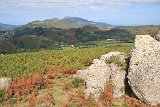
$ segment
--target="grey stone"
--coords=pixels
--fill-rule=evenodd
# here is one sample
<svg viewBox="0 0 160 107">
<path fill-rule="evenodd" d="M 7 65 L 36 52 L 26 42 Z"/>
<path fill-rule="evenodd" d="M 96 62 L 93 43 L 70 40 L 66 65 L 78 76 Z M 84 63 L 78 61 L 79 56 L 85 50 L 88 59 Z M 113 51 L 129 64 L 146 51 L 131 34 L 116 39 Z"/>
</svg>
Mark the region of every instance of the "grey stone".
<svg viewBox="0 0 160 107">
<path fill-rule="evenodd" d="M 105 63 L 105 61 L 97 59 L 94 59 L 93 64 L 86 69 L 84 70 L 78 70 L 76 74 L 76 76 L 78 76 L 84 79 L 86 83 L 85 95 L 88 96 L 91 94 L 93 94 L 95 99 L 97 100 L 99 98 L 101 90 L 103 90 L 105 87 L 106 82 L 110 80 L 109 79 L 111 71 L 110 67 Z"/>
<path fill-rule="evenodd" d="M 128 76 L 128 81 L 135 95 L 140 99 L 145 102 L 153 105 L 160 104 L 160 42 L 159 42 L 150 36 L 148 35 L 137 35 L 136 38 L 134 46 L 134 49 L 132 50 L 130 64 Z"/>
<path fill-rule="evenodd" d="M 124 83 L 125 79 L 126 71 L 122 70 L 117 66 L 114 64 L 110 64 L 111 70 L 112 71 L 111 74 L 111 79 L 113 83 L 113 97 L 115 98 L 119 98 L 123 95 L 125 94 L 125 84 Z"/>
<path fill-rule="evenodd" d="M 160 41 L 160 30 L 155 37 L 156 40 L 159 41 Z"/>
<path fill-rule="evenodd" d="M 93 64 L 87 68 L 83 70 L 78 70 L 76 74 L 74 75 L 75 77 L 77 76 L 84 79 L 86 83 L 85 95 L 88 96 L 91 94 L 93 94 L 95 99 L 96 99 L 97 101 L 100 96 L 102 90 L 104 90 L 106 84 L 112 79 L 114 85 L 113 89 L 114 87 L 113 93 L 114 91 L 114 97 L 117 98 L 121 96 L 121 95 L 125 93 L 121 91 L 124 87 L 124 85 L 125 71 L 120 70 L 116 65 L 112 64 L 106 64 L 106 60 L 107 60 L 113 56 L 124 55 L 123 53 L 117 52 L 111 52 L 105 55 L 102 55 L 100 59 L 95 59 L 93 60 Z M 123 57 L 124 59 L 124 56 Z"/>
<path fill-rule="evenodd" d="M 7 90 L 10 86 L 12 82 L 12 79 L 9 77 L 10 78 L 4 77 L 0 79 L 0 89 L 3 90 Z"/>
</svg>

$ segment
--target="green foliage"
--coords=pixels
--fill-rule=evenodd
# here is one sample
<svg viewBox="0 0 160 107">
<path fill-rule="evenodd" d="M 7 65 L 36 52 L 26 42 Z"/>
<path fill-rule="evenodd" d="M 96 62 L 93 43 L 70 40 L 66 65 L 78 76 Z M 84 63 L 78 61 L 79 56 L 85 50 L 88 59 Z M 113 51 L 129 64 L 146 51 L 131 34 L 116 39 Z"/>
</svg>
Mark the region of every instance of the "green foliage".
<svg viewBox="0 0 160 107">
<path fill-rule="evenodd" d="M 21 36 L 18 40 L 19 43 L 16 44 L 21 48 L 21 47 L 25 49 L 39 49 L 40 47 L 40 39 L 36 37 L 33 36 L 35 35 L 31 36 L 33 35 L 30 35 L 26 36 Z"/>
<path fill-rule="evenodd" d="M 154 37 L 155 35 L 156 37 L 156 35 L 160 30 L 160 26 L 155 26 L 157 25 L 153 26 L 155 25 L 151 25 L 149 26 L 125 26 L 117 27 L 117 29 L 121 29 L 126 30 L 133 33 L 135 35 L 150 35 Z"/>
<path fill-rule="evenodd" d="M 101 39 L 101 40 L 104 39 L 111 39 L 117 41 L 130 42 L 134 42 L 135 35 L 131 32 L 127 30 L 124 29 L 114 28 L 109 30 L 103 31 L 99 30 L 94 33 L 99 36 Z"/>
<path fill-rule="evenodd" d="M 1 42 L 0 43 L 0 53 L 3 53 L 1 54 L 6 53 L 14 53 L 16 50 L 16 46 L 10 41 L 5 40 Z"/>
<path fill-rule="evenodd" d="M 62 49 L 65 45 L 65 47 L 69 47 L 71 45 L 75 45 L 78 47 L 82 45 L 82 46 L 87 47 L 91 45 L 97 46 L 95 45 L 98 45 L 94 42 L 108 41 L 107 42 L 106 44 L 121 43 L 133 43 L 135 38 L 135 35 L 147 35 L 155 36 L 160 29 L 160 26 L 123 26 L 107 29 L 102 29 L 95 27 L 89 27 L 89 26 L 81 28 L 77 28 L 65 29 L 49 27 L 36 26 L 32 27 L 28 26 L 23 26 L 14 30 L 0 32 L 0 41 L 2 41 L 9 40 L 8 44 L 10 44 L 15 47 L 16 51 L 16 52 L 20 52 L 21 50 L 28 51 L 33 51 L 41 49 Z M 43 22 L 35 21 L 35 22 L 31 24 L 36 25 L 42 24 L 47 25 Z M 2 45 L 4 49 L 7 49 L 7 44 L 6 46 L 5 42 L 1 42 Z M 8 49 L 10 50 L 6 52 L 2 52 L 5 53 L 14 53 L 15 51 L 15 50 Z M 49 25 L 53 22 L 50 20 L 46 20 L 46 21 Z M 0 53 L 2 53 L 1 50 Z"/>
<path fill-rule="evenodd" d="M 128 107 L 130 106 L 126 103 L 121 106 L 123 107 Z"/>
<path fill-rule="evenodd" d="M 53 68 L 57 66 L 60 67 L 64 67 L 74 69 L 81 69 L 85 68 L 88 63 L 91 63 L 93 59 L 100 57 L 101 55 L 111 51 L 118 51 L 122 52 L 129 53 L 131 49 L 131 46 L 122 46 L 120 47 L 114 46 L 105 48 L 101 47 L 93 48 L 75 49 L 56 50 L 44 50 L 36 52 L 32 52 L 28 53 L 27 52 L 8 55 L 0 55 L 0 77 L 6 76 L 13 77 L 21 77 L 26 76 L 32 74 L 42 74 L 43 69 L 53 67 Z"/>
<path fill-rule="evenodd" d="M 117 42 L 133 42 L 134 40 L 134 36 L 131 32 L 126 30 L 113 28 L 114 29 L 107 30 L 103 30 L 96 27 L 88 27 L 67 29 L 53 28 L 32 27 L 24 27 L 24 26 L 14 30 L 0 33 L 1 40 L 1 41 L 6 40 L 10 40 L 10 43 L 12 43 L 14 47 L 15 45 L 16 51 L 17 52 L 21 52 L 21 50 L 26 51 L 33 51 L 41 49 L 62 49 L 65 45 L 65 47 L 69 47 L 71 45 L 75 45 L 78 47 L 82 45 L 86 46 L 93 45 L 95 41 L 96 42 L 107 41 L 111 43 L 111 44 Z M 16 52 L 14 51 L 5 52 L 7 53 L 11 53 Z M 6 45 L 3 45 L 4 48 L 6 48 Z M 110 39 L 113 41 L 108 41 L 108 39 Z M 1 34 L 2 35 L 4 36 L 1 37 Z"/>
<path fill-rule="evenodd" d="M 8 98 L 7 94 L 5 90 L 1 90 L 3 91 L 0 91 L 0 102 L 2 102 L 4 100 L 8 99 Z"/>
<path fill-rule="evenodd" d="M 123 94 L 125 91 L 125 87 L 121 87 L 120 90 Z"/>
<path fill-rule="evenodd" d="M 111 47 L 103 48 L 102 47 L 82 49 L 75 49 L 57 50 L 53 50 L 55 51 L 49 50 L 44 50 L 36 52 L 34 52 L 26 53 L 28 52 L 15 54 L 7 55 L 0 55 L 0 77 L 3 76 L 26 76 L 30 74 L 42 74 L 43 69 L 53 67 L 53 68 L 57 66 L 62 67 L 64 67 L 74 69 L 82 69 L 86 67 L 86 63 L 92 62 L 93 59 L 100 57 L 100 55 L 104 54 L 111 51 L 119 51 L 127 53 L 129 53 L 131 49 L 131 45 L 130 47 L 126 46 L 120 47 L 115 46 Z"/>
<path fill-rule="evenodd" d="M 29 23 L 26 25 L 24 26 L 32 28 L 35 27 L 50 28 L 54 28 L 52 27 L 57 28 L 67 29 L 72 28 L 76 28 L 76 26 L 63 20 L 60 20 L 55 18 L 53 19 L 49 19 L 42 21 L 34 21 L 30 23 Z"/>
<path fill-rule="evenodd" d="M 123 69 L 124 71 L 126 69 L 127 65 L 127 63 L 122 61 L 119 57 L 115 56 L 113 56 L 108 60 L 105 62 L 110 64 L 113 63 L 117 65 Z"/>
<path fill-rule="evenodd" d="M 76 77 L 71 81 L 73 82 L 71 82 L 74 88 L 78 88 L 83 82 L 84 84 L 84 80 L 82 78 Z"/>
</svg>

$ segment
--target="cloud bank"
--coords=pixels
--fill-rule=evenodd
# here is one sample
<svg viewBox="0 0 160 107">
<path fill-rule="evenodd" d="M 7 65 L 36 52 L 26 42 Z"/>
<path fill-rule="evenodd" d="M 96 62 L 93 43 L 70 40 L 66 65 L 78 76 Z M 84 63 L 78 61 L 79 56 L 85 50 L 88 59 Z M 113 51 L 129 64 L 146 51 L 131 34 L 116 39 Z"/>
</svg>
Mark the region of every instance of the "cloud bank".
<svg viewBox="0 0 160 107">
<path fill-rule="evenodd" d="M 54 17 L 62 18 L 62 17 L 70 15 L 73 16 L 78 16 L 86 18 L 98 19 L 103 18 L 105 21 L 106 17 L 108 18 L 117 20 L 118 19 L 120 15 L 123 21 L 125 17 L 122 16 L 127 16 L 130 18 L 136 18 L 133 16 L 137 15 L 137 17 L 143 14 L 145 15 L 143 16 L 148 16 L 148 18 L 154 15 L 158 15 L 156 8 L 160 10 L 160 0 L 0 0 L 0 21 L 3 21 L 3 19 L 11 21 L 13 17 L 17 17 L 21 18 L 21 22 L 23 17 L 26 20 L 22 23 L 37 19 L 42 19 Z M 142 6 L 142 8 L 136 9 L 138 8 L 133 6 L 137 5 Z M 143 9 L 143 6 L 149 6 L 145 9 Z M 154 16 L 154 19 L 159 20 L 155 17 L 160 17 L 158 16 Z M 130 10 L 125 10 L 129 8 L 132 7 Z M 149 21 L 151 20 L 146 20 Z"/>
<path fill-rule="evenodd" d="M 111 8 L 112 10 L 113 8 L 117 9 L 133 4 L 145 4 L 160 5 L 160 0 L 1 0 L 0 3 L 0 8 L 4 10 L 8 8 L 14 9 L 15 8 L 20 8 L 25 6 L 27 8 L 46 8 L 53 9 L 53 10 L 58 8 L 61 9 L 71 9 L 80 8 L 84 7 L 86 10 L 89 9 L 106 9 L 106 10 Z"/>
</svg>

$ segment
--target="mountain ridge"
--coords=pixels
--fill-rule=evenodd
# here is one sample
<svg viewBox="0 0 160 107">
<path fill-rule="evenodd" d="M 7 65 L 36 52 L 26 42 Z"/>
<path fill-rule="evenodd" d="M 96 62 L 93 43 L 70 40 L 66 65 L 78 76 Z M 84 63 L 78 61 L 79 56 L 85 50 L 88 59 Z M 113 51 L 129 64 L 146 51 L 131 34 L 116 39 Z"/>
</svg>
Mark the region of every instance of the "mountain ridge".
<svg viewBox="0 0 160 107">
<path fill-rule="evenodd" d="M 83 27 L 88 26 L 95 27 L 106 28 L 111 27 L 113 26 L 107 23 L 100 22 L 90 21 L 89 20 L 78 17 L 66 17 L 61 20 L 64 20 L 70 23 L 74 24 L 79 27 Z"/>
<path fill-rule="evenodd" d="M 37 20 L 38 21 L 33 21 L 25 25 L 27 27 L 36 27 L 51 28 L 53 27 L 56 28 L 68 29 L 73 28 L 81 28 L 87 26 L 95 27 L 106 28 L 113 27 L 113 26 L 107 23 L 99 22 L 89 21 L 89 20 L 78 17 L 65 17 L 62 19 L 54 18 L 50 19 L 46 19 L 41 21 Z"/>
<path fill-rule="evenodd" d="M 18 27 L 17 25 L 13 25 L 9 24 L 0 23 L 0 31 L 11 30 Z"/>
</svg>

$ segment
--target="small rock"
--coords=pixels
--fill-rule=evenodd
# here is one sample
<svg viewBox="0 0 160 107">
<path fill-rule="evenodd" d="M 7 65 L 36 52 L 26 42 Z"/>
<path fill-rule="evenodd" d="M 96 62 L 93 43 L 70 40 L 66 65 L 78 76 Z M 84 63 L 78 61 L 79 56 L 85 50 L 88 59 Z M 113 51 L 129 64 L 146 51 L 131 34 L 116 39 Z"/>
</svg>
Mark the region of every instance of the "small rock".
<svg viewBox="0 0 160 107">
<path fill-rule="evenodd" d="M 4 77 L 0 79 L 0 89 L 3 90 L 7 90 L 10 86 L 12 82 L 12 79 L 9 77 L 10 78 Z"/>
<path fill-rule="evenodd" d="M 160 41 L 160 30 L 157 35 L 155 37 L 156 40 L 159 41 Z"/>
</svg>

